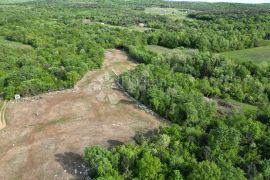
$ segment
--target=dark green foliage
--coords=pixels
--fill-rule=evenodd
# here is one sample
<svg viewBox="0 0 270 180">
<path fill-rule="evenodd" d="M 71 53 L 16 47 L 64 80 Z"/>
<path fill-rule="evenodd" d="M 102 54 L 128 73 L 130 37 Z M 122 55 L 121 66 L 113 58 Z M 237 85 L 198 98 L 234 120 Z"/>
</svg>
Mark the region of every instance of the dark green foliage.
<svg viewBox="0 0 270 180">
<path fill-rule="evenodd" d="M 211 150 L 214 157 L 217 157 L 223 160 L 230 160 L 234 162 L 237 156 L 238 152 L 239 145 L 240 141 L 240 136 L 241 134 L 237 130 L 233 128 L 229 128 L 228 126 L 221 126 L 217 128 L 210 131 L 209 136 L 209 142 L 208 144 Z"/>
<path fill-rule="evenodd" d="M 131 95 L 148 105 L 161 115 L 175 122 L 188 124 L 192 125 L 201 124 L 207 124 L 208 118 L 212 116 L 215 112 L 215 108 L 210 104 L 204 101 L 203 96 L 195 87 L 196 82 L 191 76 L 173 72 L 167 68 L 153 65 L 143 66 L 145 65 L 141 65 L 135 70 L 125 74 L 121 77 L 121 83 Z"/>
<path fill-rule="evenodd" d="M 110 164 L 119 163 L 113 166 L 123 179 L 130 179 L 134 178 L 145 179 L 236 179 L 257 178 L 267 178 L 269 175 L 269 161 L 265 155 L 261 154 L 262 151 L 254 151 L 257 147 L 268 147 L 266 141 L 264 141 L 265 137 L 260 137 L 251 143 L 245 142 L 245 136 L 241 131 L 246 128 L 239 127 L 235 128 L 229 128 L 226 124 L 228 120 L 218 118 L 217 122 L 222 123 L 218 126 L 213 119 L 209 130 L 204 130 L 200 127 L 188 127 L 182 124 L 181 126 L 174 124 L 169 127 L 161 129 L 155 134 L 148 138 L 142 138 L 134 144 L 127 144 L 116 147 L 111 150 L 102 149 L 103 158 L 108 159 L 112 158 Z M 98 161 L 100 154 L 94 153 L 89 154 L 89 149 L 85 155 L 86 159 L 89 164 L 91 169 L 97 167 Z M 99 178 L 104 177 L 108 175 L 100 175 Z M 107 168 L 105 163 L 102 168 Z M 92 163 L 94 159 L 96 163 L 93 165 Z M 266 133 L 266 131 L 261 129 L 262 132 Z M 233 120 L 236 124 L 237 119 Z M 113 160 L 117 157 L 118 161 Z M 111 168 L 108 172 L 110 174 Z"/>
<path fill-rule="evenodd" d="M 188 179 L 192 179 L 197 180 L 205 179 L 214 180 L 221 179 L 221 172 L 220 168 L 218 168 L 216 164 L 208 161 L 204 161 L 199 163 L 198 164 L 194 169 L 190 175 L 189 174 Z"/>
<path fill-rule="evenodd" d="M 260 178 L 268 178 L 268 163 L 269 157 L 266 152 L 269 151 L 269 132 L 268 117 L 269 97 L 268 89 L 269 81 L 269 66 L 261 66 L 251 63 L 235 63 L 212 53 L 187 50 L 183 49 L 161 55 L 153 53 L 142 46 L 129 46 L 129 54 L 139 62 L 147 65 L 139 65 L 136 69 L 121 75 L 120 82 L 129 94 L 155 111 L 162 116 L 181 126 L 173 125 L 171 127 L 162 129 L 158 134 L 147 139 L 142 137 L 137 139 L 137 144 L 124 145 L 111 150 L 114 156 L 119 156 L 123 163 L 119 163 L 116 169 L 126 179 L 138 178 L 143 179 L 233 179 Z M 221 114 L 216 110 L 221 108 L 213 102 L 215 98 L 233 99 L 237 101 L 250 103 L 259 107 L 258 114 L 253 110 L 230 107 L 229 114 Z M 171 38 L 164 43 L 168 47 L 175 47 L 180 46 L 176 40 L 177 33 L 170 32 L 166 33 L 155 32 L 148 36 L 148 43 L 155 44 L 162 41 L 162 37 Z M 201 41 L 202 48 L 198 47 L 198 42 L 193 41 L 198 49 L 219 51 L 204 37 Z M 191 43 L 189 39 L 180 39 L 181 42 Z M 216 45 L 225 47 L 219 43 Z"/>
<path fill-rule="evenodd" d="M 148 42 L 151 44 L 157 44 L 166 47 L 171 48 L 182 47 L 180 46 L 199 49 L 203 51 L 207 51 L 222 52 L 232 50 L 238 50 L 246 48 L 256 47 L 264 45 L 264 40 L 267 40 L 269 28 L 269 11 L 263 11 L 259 12 L 255 11 L 249 11 L 237 12 L 228 10 L 224 12 L 216 11 L 195 13 L 187 15 L 194 20 L 187 20 L 180 23 L 179 20 L 174 21 L 169 19 L 163 25 L 160 31 L 156 31 L 149 34 Z"/>
<path fill-rule="evenodd" d="M 167 65 L 174 71 L 192 75 L 195 78 L 199 79 L 197 86 L 205 96 L 210 97 L 219 97 L 226 98 L 231 97 L 231 98 L 241 102 L 246 102 L 252 104 L 263 104 L 268 103 L 268 91 L 269 75 L 268 70 L 269 66 L 261 66 L 251 63 L 245 63 L 241 64 L 230 61 L 221 56 L 216 55 L 209 53 L 200 53 L 196 51 L 192 52 L 176 51 L 171 53 L 164 55 L 165 56 L 152 63 L 158 64 Z"/>
<path fill-rule="evenodd" d="M 228 115 L 218 114 L 216 105 L 210 99 L 206 100 L 205 95 L 211 98 L 222 97 L 226 81 L 232 83 L 232 87 L 238 86 L 246 95 L 255 93 L 260 96 L 267 97 L 267 87 L 263 86 L 263 82 L 270 82 L 264 78 L 269 76 L 262 67 L 251 64 L 239 64 L 228 61 L 222 57 L 207 53 L 202 53 L 184 50 L 161 56 L 153 54 L 151 61 L 144 62 L 149 65 L 139 65 L 136 69 L 123 74 L 119 81 L 131 95 L 151 108 L 162 116 L 181 126 L 174 125 L 163 129 L 157 134 L 147 139 L 143 138 L 137 138 L 137 144 L 120 146 L 112 150 L 113 156 L 120 156 L 124 163 L 120 163 L 117 170 L 126 179 L 138 178 L 157 179 L 180 179 L 231 179 L 268 178 L 269 138 L 268 112 L 269 102 L 267 98 L 262 101 L 251 101 L 249 103 L 260 104 L 258 114 L 242 109 L 232 109 Z M 240 84 L 237 80 L 249 83 L 256 81 L 264 88 L 259 91 L 252 91 L 254 84 L 249 86 Z M 238 96 L 233 96 L 231 90 L 226 90 L 229 96 L 237 100 Z M 148 167 L 140 170 L 139 166 Z M 143 54 L 144 50 L 137 53 Z M 156 164 L 154 169 L 152 164 Z"/>
</svg>

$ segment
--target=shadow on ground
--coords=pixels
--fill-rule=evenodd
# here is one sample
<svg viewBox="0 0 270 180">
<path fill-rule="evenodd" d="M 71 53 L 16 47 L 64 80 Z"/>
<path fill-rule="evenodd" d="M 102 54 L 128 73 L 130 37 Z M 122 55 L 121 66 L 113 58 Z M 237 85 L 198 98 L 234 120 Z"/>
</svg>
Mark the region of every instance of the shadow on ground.
<svg viewBox="0 0 270 180">
<path fill-rule="evenodd" d="M 67 153 L 60 154 L 56 154 L 55 156 L 55 160 L 60 163 L 60 164 L 63 168 L 63 171 L 66 173 L 71 174 L 74 178 L 76 180 L 86 179 L 88 170 L 83 159 L 81 155 L 71 152 L 65 152 Z"/>
<path fill-rule="evenodd" d="M 116 146 L 124 144 L 123 142 L 116 140 L 109 140 L 107 141 L 109 145 L 109 148 L 112 148 Z"/>
</svg>

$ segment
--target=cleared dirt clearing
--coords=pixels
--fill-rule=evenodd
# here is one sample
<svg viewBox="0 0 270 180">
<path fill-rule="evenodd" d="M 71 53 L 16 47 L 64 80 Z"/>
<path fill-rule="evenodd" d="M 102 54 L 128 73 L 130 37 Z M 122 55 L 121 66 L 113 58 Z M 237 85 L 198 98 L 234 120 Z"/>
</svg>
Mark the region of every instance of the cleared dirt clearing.
<svg viewBox="0 0 270 180">
<path fill-rule="evenodd" d="M 136 66 L 135 62 L 129 61 L 126 54 L 118 50 L 107 50 L 103 67 L 99 70 L 89 72 L 77 85 L 74 89 L 65 91 L 45 94 L 38 97 L 30 98 L 24 101 L 15 102 L 11 102 L 6 111 L 7 127 L 0 132 L 0 179 L 25 179 L 29 180 L 46 179 L 82 179 L 85 169 L 80 156 L 85 146 L 94 145 L 101 145 L 106 147 L 130 141 L 137 131 L 147 131 L 158 127 L 163 124 L 159 119 L 137 108 L 136 104 L 126 97 L 123 92 L 115 88 L 112 70 L 119 74 Z"/>
</svg>

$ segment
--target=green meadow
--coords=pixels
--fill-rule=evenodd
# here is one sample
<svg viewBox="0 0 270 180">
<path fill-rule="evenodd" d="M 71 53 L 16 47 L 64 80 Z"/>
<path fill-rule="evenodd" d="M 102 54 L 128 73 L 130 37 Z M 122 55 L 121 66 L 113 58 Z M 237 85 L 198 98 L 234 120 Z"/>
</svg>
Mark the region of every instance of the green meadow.
<svg viewBox="0 0 270 180">
<path fill-rule="evenodd" d="M 265 62 L 270 63 L 270 46 L 265 46 L 263 47 L 259 47 L 242 50 L 233 51 L 221 53 L 223 55 L 233 60 L 238 61 L 242 61 L 242 62 L 246 61 L 250 61 L 258 63 L 263 63 Z"/>
</svg>

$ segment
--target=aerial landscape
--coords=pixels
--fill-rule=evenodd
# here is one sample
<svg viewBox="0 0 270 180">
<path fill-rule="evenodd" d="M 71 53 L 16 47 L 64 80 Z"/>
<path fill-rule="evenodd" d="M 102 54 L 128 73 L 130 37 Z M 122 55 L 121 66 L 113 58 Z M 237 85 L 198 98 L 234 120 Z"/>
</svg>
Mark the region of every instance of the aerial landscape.
<svg viewBox="0 0 270 180">
<path fill-rule="evenodd" d="M 215 1 L 135 0 L 0 0 L 0 180 L 64 180 L 68 179 L 129 180 L 179 180 L 183 179 L 194 180 L 270 180 L 270 1 L 252 2 L 240 0 L 222 2 Z"/>
</svg>

